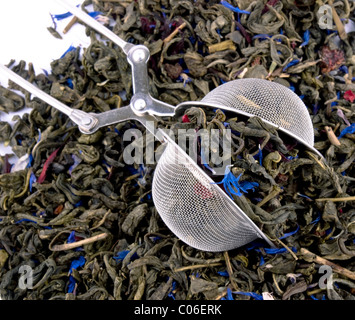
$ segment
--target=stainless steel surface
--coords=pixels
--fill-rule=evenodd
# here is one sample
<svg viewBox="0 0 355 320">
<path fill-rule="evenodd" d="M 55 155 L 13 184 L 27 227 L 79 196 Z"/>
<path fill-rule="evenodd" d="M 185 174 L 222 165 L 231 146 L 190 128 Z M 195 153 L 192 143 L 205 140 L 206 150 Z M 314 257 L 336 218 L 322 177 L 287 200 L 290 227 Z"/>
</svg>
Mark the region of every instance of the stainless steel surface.
<svg viewBox="0 0 355 320">
<path fill-rule="evenodd" d="M 311 151 L 315 153 L 323 159 L 323 155 L 319 151 L 314 148 L 314 131 L 312 122 L 306 106 L 303 102 L 293 91 L 282 85 L 277 83 L 261 79 L 254 79 L 248 78 L 228 82 L 218 87 L 210 92 L 199 102 L 185 102 L 178 105 L 178 108 L 192 105 L 204 107 L 224 108 L 224 110 L 229 110 L 244 115 L 248 117 L 257 116 L 291 136 L 306 146 Z"/>
<path fill-rule="evenodd" d="M 155 170 L 152 188 L 153 201 L 162 219 L 172 232 L 187 244 L 198 249 L 206 251 L 225 251 L 242 246 L 258 238 L 263 238 L 271 247 L 275 247 L 254 223 L 214 181 L 203 172 L 197 165 L 169 136 L 162 132 L 167 143 L 166 148 L 159 161 Z"/>
</svg>

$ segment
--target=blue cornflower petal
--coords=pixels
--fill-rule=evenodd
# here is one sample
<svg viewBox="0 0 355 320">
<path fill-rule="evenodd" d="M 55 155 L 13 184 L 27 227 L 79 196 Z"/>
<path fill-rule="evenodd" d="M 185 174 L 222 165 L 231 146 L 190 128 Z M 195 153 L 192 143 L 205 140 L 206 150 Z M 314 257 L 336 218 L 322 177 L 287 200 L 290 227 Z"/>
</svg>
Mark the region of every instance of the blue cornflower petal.
<svg viewBox="0 0 355 320">
<path fill-rule="evenodd" d="M 65 12 L 67 13 L 59 14 L 53 14 L 51 15 L 53 20 L 55 20 L 59 21 L 67 18 L 72 16 L 73 14 L 70 12 Z M 95 12 L 90 12 L 88 13 L 91 17 L 96 18 L 98 15 L 102 15 L 103 13 L 99 11 L 93 11 Z M 81 5 L 77 5 L 78 8 Z"/>
<path fill-rule="evenodd" d="M 60 58 L 61 59 L 68 53 L 72 51 L 76 50 L 76 47 L 75 47 L 71 45 L 62 55 Z"/>
<path fill-rule="evenodd" d="M 315 224 L 319 222 L 321 218 L 320 214 L 316 219 L 309 223 L 311 224 Z"/>
<path fill-rule="evenodd" d="M 82 205 L 84 203 L 82 202 L 84 201 L 80 200 L 72 206 L 74 206 L 74 208 L 76 208 Z"/>
<path fill-rule="evenodd" d="M 338 102 L 337 101 L 333 101 L 331 104 L 331 107 L 338 105 Z M 340 97 L 340 93 L 341 92 L 337 91 L 337 98 L 339 101 Z"/>
<path fill-rule="evenodd" d="M 264 248 L 265 253 L 270 254 L 277 254 L 287 252 L 289 251 L 285 248 L 279 248 L 281 249 L 273 248 Z M 297 252 L 297 249 L 294 247 L 293 247 L 290 249 L 294 252 Z"/>
<path fill-rule="evenodd" d="M 250 12 L 243 10 L 242 10 L 237 7 L 232 6 L 232 5 L 227 2 L 222 0 L 220 3 L 221 4 L 227 8 L 237 13 L 241 13 L 250 14 Z"/>
<path fill-rule="evenodd" d="M 75 288 L 76 281 L 74 277 L 70 275 L 69 278 L 68 293 L 73 293 Z"/>
<path fill-rule="evenodd" d="M 340 138 L 344 136 L 344 135 L 349 133 L 350 134 L 354 133 L 355 131 L 355 123 L 351 124 L 351 126 L 349 126 L 342 130 L 338 138 Z"/>
<path fill-rule="evenodd" d="M 75 155 L 71 155 L 71 156 L 74 161 L 73 166 L 72 164 L 68 170 L 69 174 L 71 174 L 74 169 L 82 162 L 82 159 Z"/>
<path fill-rule="evenodd" d="M 320 300 L 314 296 L 315 295 L 310 295 L 310 297 L 314 300 Z M 326 300 L 325 295 L 323 295 L 321 300 Z"/>
<path fill-rule="evenodd" d="M 123 260 L 130 251 L 128 250 L 125 250 L 118 252 L 115 257 L 114 255 L 113 258 L 114 260 L 115 258 L 116 262 L 119 262 Z"/>
<path fill-rule="evenodd" d="M 343 65 L 340 67 L 339 66 L 339 70 L 346 74 L 350 73 L 348 71 L 348 70 L 347 66 Z"/>
<path fill-rule="evenodd" d="M 75 231 L 72 231 L 69 236 L 67 240 L 67 243 L 72 243 L 76 241 L 75 238 Z"/>
<path fill-rule="evenodd" d="M 30 176 L 29 183 L 29 188 L 30 192 L 32 192 L 32 188 L 33 182 L 34 184 L 37 180 L 37 179 L 33 172 L 32 171 Z"/>
<path fill-rule="evenodd" d="M 248 190 L 252 189 L 254 192 L 254 188 L 258 187 L 260 185 L 256 182 L 251 182 L 245 181 L 241 181 L 240 184 L 240 189 L 245 193 L 247 193 L 247 189 Z"/>
<path fill-rule="evenodd" d="M 254 158 L 259 160 L 259 164 L 262 165 L 263 158 L 262 149 L 260 148 L 260 144 L 259 147 L 259 151 L 254 157 Z"/>
<path fill-rule="evenodd" d="M 67 81 L 67 83 L 70 89 L 73 89 L 74 87 L 73 82 L 71 78 L 68 78 Z"/>
<path fill-rule="evenodd" d="M 301 45 L 300 47 L 302 48 L 302 47 L 307 45 L 309 42 L 310 37 L 310 33 L 309 29 L 307 29 L 304 34 L 303 37 L 304 41 Z"/>
<path fill-rule="evenodd" d="M 261 254 L 260 259 L 260 261 L 259 266 L 261 266 L 265 264 L 265 261 L 263 256 Z"/>
<path fill-rule="evenodd" d="M 65 12 L 67 13 L 59 14 L 55 14 L 51 15 L 53 19 L 59 21 L 67 18 L 73 15 L 72 14 L 71 12 Z"/>
<path fill-rule="evenodd" d="M 229 277 L 229 275 L 227 271 L 218 271 L 217 273 L 222 276 L 225 277 Z"/>
<path fill-rule="evenodd" d="M 30 168 L 32 166 L 33 158 L 32 154 L 30 152 L 29 156 L 29 160 L 28 163 L 27 168 Z"/>
<path fill-rule="evenodd" d="M 299 225 L 298 225 L 296 230 L 288 233 L 286 233 L 281 237 L 278 239 L 283 239 L 293 235 L 297 233 L 300 228 Z"/>
<path fill-rule="evenodd" d="M 76 268 L 81 267 L 85 265 L 86 259 L 82 256 L 81 256 L 77 259 L 72 261 L 69 272 L 69 274 L 71 274 L 73 269 L 78 269 Z"/>
<path fill-rule="evenodd" d="M 76 281 L 74 277 L 72 276 L 71 275 L 73 269 L 76 269 L 85 265 L 86 259 L 82 256 L 81 256 L 77 259 L 72 261 L 69 271 L 69 279 L 68 292 L 71 293 L 73 292 L 75 287 Z"/>
<path fill-rule="evenodd" d="M 189 40 L 193 46 L 196 42 L 196 40 L 192 35 L 191 37 L 190 35 Z"/>
<path fill-rule="evenodd" d="M 247 190 L 252 189 L 260 185 L 256 182 L 252 182 L 242 181 L 240 184 L 239 181 L 242 175 L 242 173 L 237 177 L 235 177 L 233 173 L 230 170 L 229 165 L 226 169 L 224 177 L 222 181 L 214 184 L 223 184 L 225 190 L 228 195 L 233 199 L 233 195 L 240 196 L 238 197 L 242 196 L 241 190 L 242 191 L 247 194 Z"/>
<path fill-rule="evenodd" d="M 240 191 L 239 180 L 242 174 L 241 174 L 236 178 L 230 171 L 227 176 L 225 181 L 224 184 L 225 189 L 232 199 L 231 193 L 232 194 L 239 196 L 242 196 L 242 194 Z"/>
<path fill-rule="evenodd" d="M 39 134 L 38 138 L 36 142 L 38 143 L 41 139 L 41 131 L 42 130 L 38 129 L 38 134 Z"/>
<path fill-rule="evenodd" d="M 15 222 L 15 224 L 18 224 L 24 222 L 32 222 L 37 224 L 37 222 L 26 218 L 22 218 L 24 219 L 21 219 Z"/>
<path fill-rule="evenodd" d="M 103 13 L 99 11 L 93 11 L 95 12 L 91 12 L 87 13 L 92 17 L 95 18 L 99 15 L 103 15 Z"/>
<path fill-rule="evenodd" d="M 226 300 L 234 300 L 231 289 L 228 287 L 227 289 L 227 293 Z"/>
<path fill-rule="evenodd" d="M 297 59 L 295 59 L 293 60 L 286 65 L 283 69 L 284 72 L 287 68 L 288 68 L 294 65 L 295 65 L 301 61 Z"/>
<path fill-rule="evenodd" d="M 166 13 L 162 11 L 162 15 L 165 20 L 166 17 Z M 161 9 L 166 9 L 165 6 L 164 7 L 162 4 Z"/>
<path fill-rule="evenodd" d="M 174 301 L 175 299 L 174 292 L 176 289 L 177 285 L 176 281 L 173 281 L 172 284 L 172 288 L 169 293 L 168 296 L 169 297 L 173 299 Z"/>
<path fill-rule="evenodd" d="M 305 195 L 298 193 L 296 194 L 299 195 L 301 197 L 308 199 L 308 200 L 312 200 L 313 201 L 311 198 Z"/>
<path fill-rule="evenodd" d="M 126 256 L 130 251 L 131 250 L 125 250 L 118 252 L 114 257 L 113 255 L 113 259 L 115 259 L 117 263 L 121 262 Z M 139 257 L 137 253 L 134 253 L 131 258 L 131 260 L 134 260 L 138 258 Z"/>
</svg>

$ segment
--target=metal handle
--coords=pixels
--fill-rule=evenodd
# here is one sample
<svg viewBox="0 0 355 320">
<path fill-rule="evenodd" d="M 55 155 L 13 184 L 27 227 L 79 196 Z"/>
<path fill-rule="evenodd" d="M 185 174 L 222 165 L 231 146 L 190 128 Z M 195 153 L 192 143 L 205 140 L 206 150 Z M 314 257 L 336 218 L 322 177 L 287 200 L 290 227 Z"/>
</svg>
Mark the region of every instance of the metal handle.
<svg viewBox="0 0 355 320">
<path fill-rule="evenodd" d="M 77 124 L 82 131 L 90 131 L 96 125 L 97 121 L 96 117 L 81 110 L 73 109 L 62 103 L 46 93 L 42 91 L 20 76 L 15 73 L 11 70 L 5 66 L 0 64 L 0 70 L 7 75 L 9 79 L 16 83 L 24 89 L 50 105 L 68 116 L 71 120 Z"/>
<path fill-rule="evenodd" d="M 138 115 L 133 111 L 131 106 L 125 106 L 127 107 L 122 107 L 118 109 L 107 111 L 99 114 L 95 114 L 98 121 L 95 127 L 91 129 L 88 133 L 92 133 L 102 127 L 125 121 L 130 120 L 134 120 L 138 121 L 143 124 L 146 129 L 160 140 L 156 130 L 157 126 L 157 120 L 154 116 L 147 114 L 143 116 Z"/>
<path fill-rule="evenodd" d="M 73 122 L 77 124 L 81 132 L 88 134 L 93 133 L 102 127 L 119 122 L 134 119 L 140 121 L 150 131 L 154 134 L 154 130 L 147 127 L 148 121 L 156 122 L 155 115 L 160 116 L 174 116 L 175 112 L 175 107 L 155 99 L 150 96 L 149 91 L 149 85 L 147 67 L 147 62 L 150 56 L 148 48 L 142 45 L 134 45 L 124 41 L 83 11 L 70 4 L 65 0 L 55 0 L 85 23 L 99 32 L 121 47 L 123 51 L 127 54 L 127 59 L 132 67 L 133 95 L 130 106 L 126 108 L 122 108 L 105 112 L 100 114 L 87 113 L 81 110 L 73 109 L 62 103 L 39 89 L 15 73 L 5 66 L 0 65 L 0 70 L 4 71 L 10 79 L 45 102 L 68 116 Z"/>
<path fill-rule="evenodd" d="M 159 116 L 173 116 L 175 113 L 175 107 L 152 98 L 149 93 L 149 85 L 147 67 L 147 63 L 150 56 L 148 48 L 143 45 L 134 45 L 126 42 L 120 38 L 104 26 L 80 9 L 67 2 L 67 0 L 55 0 L 82 21 L 120 46 L 127 56 L 127 59 L 132 68 L 133 94 L 134 94 L 131 101 L 131 105 L 134 113 L 140 117 L 147 113 L 152 116 L 156 115 Z"/>
<path fill-rule="evenodd" d="M 147 95 L 149 94 L 149 87 L 147 65 L 150 55 L 150 53 L 147 47 L 143 45 L 137 45 L 134 49 L 130 50 L 129 54 L 127 55 L 127 59 L 132 68 L 132 72 L 133 92 L 134 94 L 139 93 Z"/>
<path fill-rule="evenodd" d="M 74 15 L 80 20 L 100 33 L 115 43 L 121 48 L 127 56 L 129 50 L 136 45 L 134 45 L 125 41 L 119 37 L 107 28 L 98 22 L 93 18 L 77 7 L 65 0 L 56 0 L 58 4 L 60 4 Z"/>
</svg>

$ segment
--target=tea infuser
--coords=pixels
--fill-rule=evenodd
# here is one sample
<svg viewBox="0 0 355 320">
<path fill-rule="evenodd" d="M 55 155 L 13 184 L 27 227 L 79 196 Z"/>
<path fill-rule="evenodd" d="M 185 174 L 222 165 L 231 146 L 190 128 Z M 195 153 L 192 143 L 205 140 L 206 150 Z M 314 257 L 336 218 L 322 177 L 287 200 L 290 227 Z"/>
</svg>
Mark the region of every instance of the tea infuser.
<svg viewBox="0 0 355 320">
<path fill-rule="evenodd" d="M 67 115 L 78 127 L 82 133 L 90 134 L 102 127 L 128 120 L 136 120 L 140 122 L 160 140 L 165 143 L 166 147 L 157 164 L 152 183 L 152 195 L 154 204 L 162 220 L 176 236 L 189 245 L 200 250 L 215 252 L 230 250 L 244 245 L 258 238 L 264 239 L 272 247 L 276 247 L 259 228 L 213 180 L 200 168 L 194 160 L 162 130 L 154 130 L 146 123 L 156 120 L 155 116 L 171 117 L 177 114 L 177 110 L 192 106 L 211 107 L 244 115 L 248 117 L 257 116 L 267 123 L 288 134 L 314 153 L 323 158 L 321 154 L 314 148 L 313 127 L 306 107 L 300 98 L 291 90 L 280 84 L 260 79 L 239 79 L 228 82 L 214 89 L 198 102 L 183 102 L 175 107 L 153 98 L 149 92 L 147 65 L 150 54 L 148 48 L 143 45 L 136 45 L 126 42 L 80 9 L 62 0 L 57 1 L 79 19 L 115 43 L 123 50 L 132 69 L 133 95 L 128 106 L 98 114 L 70 108 L 39 89 L 4 66 L 0 66 L 1 70 L 6 73 L 11 80 L 53 107 Z"/>
</svg>

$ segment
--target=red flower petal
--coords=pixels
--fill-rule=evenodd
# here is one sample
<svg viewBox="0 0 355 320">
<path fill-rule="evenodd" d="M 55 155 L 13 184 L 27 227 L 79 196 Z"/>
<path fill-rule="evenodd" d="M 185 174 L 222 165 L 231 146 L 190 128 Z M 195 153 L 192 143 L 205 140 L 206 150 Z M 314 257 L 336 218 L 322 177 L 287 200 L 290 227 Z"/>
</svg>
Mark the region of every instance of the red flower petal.
<svg viewBox="0 0 355 320">
<path fill-rule="evenodd" d="M 57 154 L 60 149 L 61 148 L 58 148 L 51 154 L 45 162 L 43 166 L 42 172 L 41 173 L 37 181 L 40 184 L 45 180 L 46 176 L 47 170 L 49 166 L 54 160 Z"/>
<path fill-rule="evenodd" d="M 182 122 L 185 123 L 189 123 L 190 121 L 189 117 L 187 116 L 189 115 L 183 115 L 182 118 Z"/>
<path fill-rule="evenodd" d="M 343 97 L 348 101 L 350 101 L 352 103 L 355 99 L 355 93 L 354 95 L 353 91 L 349 90 L 345 92 Z"/>
</svg>

